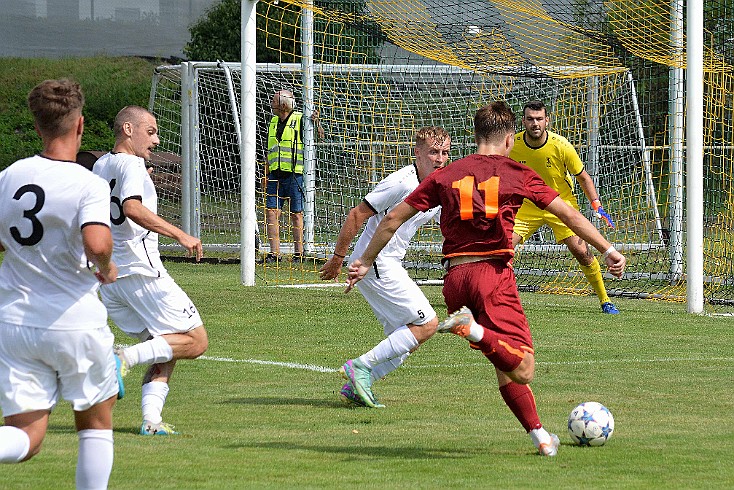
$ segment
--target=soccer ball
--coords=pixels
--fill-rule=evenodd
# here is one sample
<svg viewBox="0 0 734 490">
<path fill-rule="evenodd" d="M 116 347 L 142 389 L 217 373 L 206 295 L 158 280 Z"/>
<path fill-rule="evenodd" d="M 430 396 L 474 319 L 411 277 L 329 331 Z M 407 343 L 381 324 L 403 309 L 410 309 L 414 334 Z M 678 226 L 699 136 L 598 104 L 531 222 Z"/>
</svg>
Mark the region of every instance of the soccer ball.
<svg viewBox="0 0 734 490">
<path fill-rule="evenodd" d="M 614 420 L 612 414 L 606 407 L 599 403 L 595 402 L 584 402 L 575 407 L 568 417 L 568 430 L 571 438 L 577 445 L 584 446 L 603 446 L 612 435 L 614 430 Z"/>
</svg>

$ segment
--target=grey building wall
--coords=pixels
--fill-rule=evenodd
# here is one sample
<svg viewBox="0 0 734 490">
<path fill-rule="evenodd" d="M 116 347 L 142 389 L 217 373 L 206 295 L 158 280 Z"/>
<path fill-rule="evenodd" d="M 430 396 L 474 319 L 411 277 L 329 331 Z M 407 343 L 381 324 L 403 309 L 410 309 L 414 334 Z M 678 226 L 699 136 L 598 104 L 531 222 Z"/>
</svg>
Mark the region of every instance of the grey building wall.
<svg viewBox="0 0 734 490">
<path fill-rule="evenodd" d="M 183 48 L 190 39 L 188 27 L 202 16 L 218 0 L 0 0 L 0 57 L 83 57 L 97 55 L 117 55 L 151 56 L 167 58 L 183 56 Z"/>
</svg>

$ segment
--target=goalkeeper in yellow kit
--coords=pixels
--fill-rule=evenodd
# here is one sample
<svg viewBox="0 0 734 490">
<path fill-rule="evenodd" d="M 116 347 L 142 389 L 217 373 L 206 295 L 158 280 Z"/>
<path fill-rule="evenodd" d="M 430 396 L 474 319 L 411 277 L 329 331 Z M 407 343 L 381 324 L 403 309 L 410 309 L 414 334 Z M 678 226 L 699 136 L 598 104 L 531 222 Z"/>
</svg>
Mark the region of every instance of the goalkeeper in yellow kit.
<svg viewBox="0 0 734 490">
<path fill-rule="evenodd" d="M 509 157 L 535 170 L 547 184 L 558 192 L 563 200 L 578 210 L 579 206 L 573 192 L 574 184 L 571 176 L 575 177 L 583 191 L 591 203 L 597 217 L 605 220 L 609 226 L 614 227 L 614 222 L 602 207 L 597 191 L 590 176 L 585 170 L 582 162 L 573 146 L 563 137 L 547 130 L 549 119 L 545 105 L 540 101 L 531 101 L 524 105 L 522 120 L 525 130 L 515 135 L 515 143 Z M 618 315 L 619 311 L 610 300 L 605 287 L 599 263 L 592 253 L 586 242 L 579 237 L 553 214 L 542 210 L 526 199 L 516 215 L 513 233 L 513 248 L 528 238 L 545 223 L 551 228 L 558 243 L 564 243 L 579 263 L 582 271 L 599 298 L 603 313 Z"/>
</svg>

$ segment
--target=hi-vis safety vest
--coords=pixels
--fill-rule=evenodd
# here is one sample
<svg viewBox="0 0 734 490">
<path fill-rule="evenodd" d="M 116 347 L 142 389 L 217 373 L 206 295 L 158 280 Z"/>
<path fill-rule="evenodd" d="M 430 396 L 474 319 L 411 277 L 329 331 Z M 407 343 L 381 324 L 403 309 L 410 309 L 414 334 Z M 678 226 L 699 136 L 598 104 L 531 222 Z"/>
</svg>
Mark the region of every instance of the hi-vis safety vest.
<svg viewBox="0 0 734 490">
<path fill-rule="evenodd" d="M 285 172 L 292 172 L 299 174 L 303 174 L 303 144 L 300 140 L 301 124 L 303 114 L 294 110 L 290 115 L 282 134 L 280 141 L 276 137 L 279 118 L 275 115 L 271 120 L 268 132 L 268 161 L 269 171 L 279 170 Z"/>
</svg>

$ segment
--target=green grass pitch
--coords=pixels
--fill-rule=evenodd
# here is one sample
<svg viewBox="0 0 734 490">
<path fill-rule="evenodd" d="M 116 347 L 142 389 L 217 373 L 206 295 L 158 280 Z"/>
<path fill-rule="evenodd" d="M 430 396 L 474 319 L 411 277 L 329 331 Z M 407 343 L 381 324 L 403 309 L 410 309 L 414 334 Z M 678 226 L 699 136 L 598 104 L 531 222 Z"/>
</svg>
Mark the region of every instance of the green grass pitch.
<svg viewBox="0 0 734 490">
<path fill-rule="evenodd" d="M 302 289 L 240 286 L 238 265 L 166 264 L 200 310 L 210 337 L 210 349 L 202 359 L 178 363 L 163 418 L 183 433 L 177 437 L 144 438 L 136 434 L 140 424 L 140 381 L 145 370 L 138 365 L 126 379 L 128 394 L 115 406 L 115 460 L 109 488 L 117 489 L 346 488 L 501 488 L 505 489 L 734 488 L 734 390 L 734 319 L 688 315 L 683 305 L 639 300 L 615 300 L 623 313 L 615 317 L 601 314 L 596 298 L 522 294 L 535 340 L 538 367 L 532 386 L 544 426 L 561 437 L 562 445 L 556 458 L 537 457 L 530 440 L 500 398 L 492 366 L 463 340 L 451 335 L 436 335 L 410 357 L 404 366 L 373 386 L 387 409 L 346 408 L 335 395 L 342 383 L 336 370 L 345 360 L 363 353 L 383 338 L 381 329 L 359 292 L 344 295 L 341 288 Z M 78 445 L 69 404 L 63 403 L 53 412 L 41 455 L 21 465 L 2 465 L 0 487 L 11 489 L 72 489 Z M 566 419 L 573 406 L 583 401 L 600 401 L 612 411 L 617 425 L 612 439 L 602 448 L 575 448 L 567 434 Z M 424 289 L 442 319 L 446 313 L 439 286 Z M 132 342 L 115 330 L 119 343 Z"/>
</svg>

